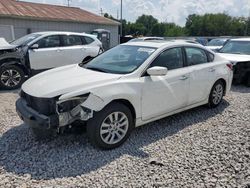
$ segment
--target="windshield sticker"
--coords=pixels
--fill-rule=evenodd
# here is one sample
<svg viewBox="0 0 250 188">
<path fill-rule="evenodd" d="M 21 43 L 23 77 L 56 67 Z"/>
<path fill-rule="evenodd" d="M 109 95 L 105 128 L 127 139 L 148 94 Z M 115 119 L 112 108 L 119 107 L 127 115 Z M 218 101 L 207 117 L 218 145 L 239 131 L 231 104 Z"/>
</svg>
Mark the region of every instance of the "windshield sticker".
<svg viewBox="0 0 250 188">
<path fill-rule="evenodd" d="M 149 54 L 153 53 L 155 50 L 156 49 L 148 48 L 140 48 L 139 47 L 138 52 L 147 52 Z"/>
</svg>

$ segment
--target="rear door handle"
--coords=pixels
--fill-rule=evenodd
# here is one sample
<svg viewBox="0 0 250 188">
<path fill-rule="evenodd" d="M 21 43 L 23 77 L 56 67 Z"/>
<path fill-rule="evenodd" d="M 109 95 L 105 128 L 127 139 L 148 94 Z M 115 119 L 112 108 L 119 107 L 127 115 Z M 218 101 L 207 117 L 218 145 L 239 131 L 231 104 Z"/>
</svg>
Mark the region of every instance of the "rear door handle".
<svg viewBox="0 0 250 188">
<path fill-rule="evenodd" d="M 215 72 L 215 68 L 211 68 L 210 67 L 209 72 Z"/>
<path fill-rule="evenodd" d="M 55 50 L 58 52 L 59 52 L 63 51 L 60 49 Z"/>
<path fill-rule="evenodd" d="M 184 75 L 179 79 L 182 80 L 187 80 L 189 78 L 185 75 Z"/>
</svg>

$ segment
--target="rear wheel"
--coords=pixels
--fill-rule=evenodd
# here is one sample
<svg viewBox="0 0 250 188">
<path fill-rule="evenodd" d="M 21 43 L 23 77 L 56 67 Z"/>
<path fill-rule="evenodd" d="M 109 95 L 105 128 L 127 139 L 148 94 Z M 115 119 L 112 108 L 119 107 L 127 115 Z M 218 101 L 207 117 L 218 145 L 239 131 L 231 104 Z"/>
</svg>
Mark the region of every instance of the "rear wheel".
<svg viewBox="0 0 250 188">
<path fill-rule="evenodd" d="M 103 149 L 112 149 L 117 147 L 124 143 L 125 141 L 128 137 L 133 129 L 134 126 L 133 119 L 130 109 L 126 106 L 122 104 L 118 103 L 111 103 L 111 104 L 104 108 L 102 111 L 95 113 L 94 118 L 90 119 L 87 124 L 87 134 L 90 140 L 93 145 Z"/>
<path fill-rule="evenodd" d="M 220 80 L 216 82 L 212 88 L 209 96 L 209 106 L 213 108 L 218 106 L 221 102 L 222 101 L 225 90 L 225 88 L 224 83 Z"/>
<path fill-rule="evenodd" d="M 24 78 L 24 73 L 22 69 L 14 65 L 9 65 L 11 66 L 5 66 L 0 69 L 0 86 L 1 88 L 10 90 L 12 89 L 16 89 L 20 87 L 24 81 L 25 77 Z"/>
</svg>

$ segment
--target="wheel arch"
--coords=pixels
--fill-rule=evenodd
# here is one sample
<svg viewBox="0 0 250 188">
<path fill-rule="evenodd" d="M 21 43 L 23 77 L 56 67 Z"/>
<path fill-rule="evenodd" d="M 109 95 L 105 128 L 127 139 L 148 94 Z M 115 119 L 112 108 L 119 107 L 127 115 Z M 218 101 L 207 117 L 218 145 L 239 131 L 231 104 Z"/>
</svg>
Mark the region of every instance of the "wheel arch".
<svg viewBox="0 0 250 188">
<path fill-rule="evenodd" d="M 112 100 L 110 103 L 106 104 L 108 105 L 115 102 L 118 103 L 120 103 L 128 107 L 130 110 L 134 120 L 136 119 L 136 112 L 134 107 L 130 101 L 126 99 L 114 99 L 116 100 Z"/>
<path fill-rule="evenodd" d="M 20 67 L 18 68 L 22 69 L 25 74 L 25 75 L 29 75 L 29 72 L 27 68 L 23 65 L 19 59 L 11 58 L 12 59 L 8 59 L 4 61 L 0 61 L 0 68 L 4 67 L 5 66 L 11 66 L 9 65 Z"/>
<path fill-rule="evenodd" d="M 217 79 L 214 83 L 212 87 L 214 86 L 216 82 L 221 81 L 223 83 L 224 89 L 224 94 L 223 95 L 225 96 L 227 89 L 227 83 L 225 79 L 224 78 L 221 78 Z"/>
</svg>

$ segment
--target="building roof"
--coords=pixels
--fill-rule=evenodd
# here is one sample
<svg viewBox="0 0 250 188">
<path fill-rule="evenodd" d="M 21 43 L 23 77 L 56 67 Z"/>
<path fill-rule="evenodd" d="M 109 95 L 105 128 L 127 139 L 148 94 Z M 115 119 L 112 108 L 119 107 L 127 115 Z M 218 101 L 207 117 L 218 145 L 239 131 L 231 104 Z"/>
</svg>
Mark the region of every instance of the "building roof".
<svg viewBox="0 0 250 188">
<path fill-rule="evenodd" d="M 27 2 L 12 0 L 1 0 L 0 3 L 0 17 L 8 17 L 24 19 L 42 20 L 55 21 L 79 22 L 86 23 L 91 23 L 109 25 L 119 25 L 119 22 L 114 21 L 110 19 L 106 18 L 76 7 L 70 7 L 54 5 Z"/>
</svg>

